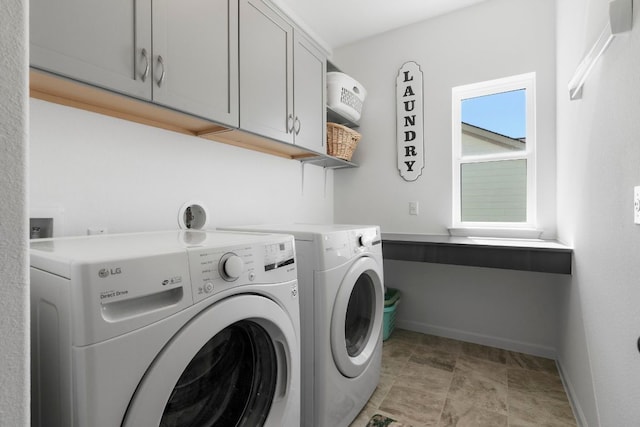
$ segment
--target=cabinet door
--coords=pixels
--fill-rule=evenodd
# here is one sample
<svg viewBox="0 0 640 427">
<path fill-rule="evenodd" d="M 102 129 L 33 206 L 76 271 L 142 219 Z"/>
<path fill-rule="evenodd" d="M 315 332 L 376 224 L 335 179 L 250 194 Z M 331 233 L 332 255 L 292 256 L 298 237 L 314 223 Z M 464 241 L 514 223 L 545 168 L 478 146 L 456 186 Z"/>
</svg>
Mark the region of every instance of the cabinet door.
<svg viewBox="0 0 640 427">
<path fill-rule="evenodd" d="M 240 127 L 244 130 L 289 143 L 293 143 L 293 135 L 290 131 L 293 125 L 292 51 L 293 43 L 293 29 L 288 23 L 259 0 L 241 0 L 240 7 L 241 24 L 240 29 Z"/>
<path fill-rule="evenodd" d="M 325 100 L 326 86 L 325 82 L 326 76 L 326 57 L 299 33 L 295 33 L 294 43 L 294 99 L 295 121 L 294 131 L 295 135 L 295 144 L 305 147 L 320 153 L 326 154 L 326 115 L 325 111 L 326 105 Z"/>
<path fill-rule="evenodd" d="M 238 0 L 183 0 L 179 1 L 165 0 L 153 0 L 153 102 L 160 104 L 234 127 L 238 127 Z"/>
<path fill-rule="evenodd" d="M 151 95 L 150 77 L 142 78 L 151 54 L 151 0 L 56 0 L 30 0 L 30 62 L 31 66 L 94 85 L 142 98 L 150 99 Z M 141 54 L 144 48 L 147 58 Z"/>
</svg>

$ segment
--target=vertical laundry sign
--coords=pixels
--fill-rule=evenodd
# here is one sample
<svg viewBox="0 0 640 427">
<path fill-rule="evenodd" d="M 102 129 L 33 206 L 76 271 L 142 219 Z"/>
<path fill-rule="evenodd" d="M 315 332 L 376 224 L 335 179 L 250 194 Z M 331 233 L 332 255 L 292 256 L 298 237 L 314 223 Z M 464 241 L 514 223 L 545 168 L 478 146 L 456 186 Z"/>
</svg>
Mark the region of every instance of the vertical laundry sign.
<svg viewBox="0 0 640 427">
<path fill-rule="evenodd" d="M 423 83 L 422 72 L 419 65 L 414 62 L 407 62 L 400 69 L 396 81 L 397 123 L 397 164 L 401 177 L 407 181 L 415 181 L 421 174 L 424 167 L 423 109 Z"/>
</svg>

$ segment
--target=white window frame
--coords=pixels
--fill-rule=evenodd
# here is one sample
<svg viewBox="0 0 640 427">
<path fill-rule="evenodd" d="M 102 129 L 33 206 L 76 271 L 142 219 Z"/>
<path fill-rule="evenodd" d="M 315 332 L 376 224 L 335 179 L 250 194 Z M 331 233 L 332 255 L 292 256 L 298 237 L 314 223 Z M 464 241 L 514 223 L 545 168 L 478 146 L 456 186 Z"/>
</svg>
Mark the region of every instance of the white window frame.
<svg viewBox="0 0 640 427">
<path fill-rule="evenodd" d="M 528 73 L 494 80 L 456 87 L 452 89 L 452 125 L 453 159 L 452 226 L 449 230 L 451 235 L 482 235 L 500 237 L 537 237 L 542 233 L 537 228 L 536 213 L 537 209 L 536 198 L 536 153 L 535 72 Z M 461 172 L 463 164 L 508 160 L 520 160 L 525 159 L 527 164 L 526 189 L 527 193 L 526 208 L 526 222 L 479 222 L 461 221 Z M 525 150 L 521 151 L 478 155 L 462 155 L 461 108 L 462 101 L 466 99 L 512 91 L 525 89 L 526 115 L 526 139 Z"/>
</svg>

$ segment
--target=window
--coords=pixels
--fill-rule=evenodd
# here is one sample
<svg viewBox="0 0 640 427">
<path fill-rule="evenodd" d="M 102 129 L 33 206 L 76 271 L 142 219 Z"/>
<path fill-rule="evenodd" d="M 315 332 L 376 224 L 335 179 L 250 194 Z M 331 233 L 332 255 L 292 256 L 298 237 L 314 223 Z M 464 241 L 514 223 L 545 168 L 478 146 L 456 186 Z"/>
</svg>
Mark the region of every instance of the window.
<svg viewBox="0 0 640 427">
<path fill-rule="evenodd" d="M 535 151 L 535 72 L 501 79 L 453 88 L 452 94 L 453 120 L 453 229 L 536 229 Z"/>
</svg>

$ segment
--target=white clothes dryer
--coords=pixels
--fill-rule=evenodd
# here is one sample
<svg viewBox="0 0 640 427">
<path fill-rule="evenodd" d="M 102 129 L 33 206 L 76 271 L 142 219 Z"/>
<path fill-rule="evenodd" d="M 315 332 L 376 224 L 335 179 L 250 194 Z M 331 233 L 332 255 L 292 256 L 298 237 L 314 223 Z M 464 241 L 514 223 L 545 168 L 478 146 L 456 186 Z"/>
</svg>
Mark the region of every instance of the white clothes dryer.
<svg viewBox="0 0 640 427">
<path fill-rule="evenodd" d="M 245 230 L 292 234 L 295 238 L 298 267 L 298 278 L 300 289 L 302 352 L 302 427 L 347 427 L 366 404 L 379 382 L 382 351 L 382 330 L 384 299 L 383 265 L 380 230 L 378 226 L 288 224 L 284 225 L 260 225 L 228 228 L 235 230 Z"/>
<path fill-rule="evenodd" d="M 178 231 L 35 240 L 31 246 L 32 390 L 32 426 L 53 427 L 264 426 L 271 427 L 298 426 L 300 422 L 300 342 L 298 290 L 294 241 L 288 236 L 182 230 Z"/>
</svg>

